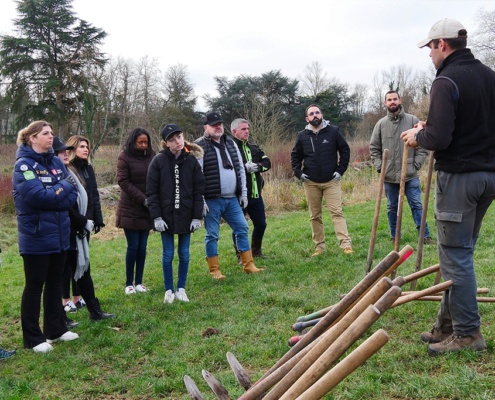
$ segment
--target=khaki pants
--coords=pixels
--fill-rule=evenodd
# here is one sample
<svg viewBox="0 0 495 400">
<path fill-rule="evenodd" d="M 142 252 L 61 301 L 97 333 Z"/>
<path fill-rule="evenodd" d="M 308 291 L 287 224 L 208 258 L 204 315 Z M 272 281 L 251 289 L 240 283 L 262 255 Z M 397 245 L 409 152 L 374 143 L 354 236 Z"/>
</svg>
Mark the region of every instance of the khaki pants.
<svg viewBox="0 0 495 400">
<path fill-rule="evenodd" d="M 303 183 L 310 213 L 310 219 L 312 231 L 312 239 L 315 244 L 315 249 L 325 250 L 325 241 L 324 228 L 322 218 L 322 199 L 324 198 L 334 226 L 334 230 L 339 242 L 340 248 L 346 248 L 351 247 L 351 239 L 348 233 L 347 225 L 342 211 L 341 188 L 341 181 L 332 180 L 324 183 L 306 182 Z"/>
</svg>

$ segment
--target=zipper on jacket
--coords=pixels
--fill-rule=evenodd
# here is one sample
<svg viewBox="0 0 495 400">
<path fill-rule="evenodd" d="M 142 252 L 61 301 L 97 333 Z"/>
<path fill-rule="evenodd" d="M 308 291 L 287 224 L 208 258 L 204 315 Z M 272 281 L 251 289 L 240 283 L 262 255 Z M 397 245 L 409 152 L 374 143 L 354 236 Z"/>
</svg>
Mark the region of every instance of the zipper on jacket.
<svg viewBox="0 0 495 400">
<path fill-rule="evenodd" d="M 315 151 L 315 147 L 314 146 L 313 139 L 311 136 L 310 138 L 313 151 L 314 153 Z"/>
</svg>

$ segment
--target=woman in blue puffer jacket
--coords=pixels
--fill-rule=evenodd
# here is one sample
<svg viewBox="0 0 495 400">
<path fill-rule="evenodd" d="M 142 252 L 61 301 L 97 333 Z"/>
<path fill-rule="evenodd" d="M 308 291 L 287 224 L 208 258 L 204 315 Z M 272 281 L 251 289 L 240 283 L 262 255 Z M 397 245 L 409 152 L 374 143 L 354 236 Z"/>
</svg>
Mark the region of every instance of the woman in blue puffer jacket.
<svg viewBox="0 0 495 400">
<path fill-rule="evenodd" d="M 62 277 L 67 251 L 69 247 L 70 223 L 68 211 L 76 201 L 77 195 L 76 182 L 67 172 L 61 160 L 55 156 L 52 149 L 53 133 L 51 124 L 44 121 L 36 121 L 19 131 L 17 141 L 18 147 L 13 176 L 13 195 L 17 214 L 19 251 L 23 259 L 26 283 L 23 293 L 21 307 L 21 319 L 23 334 L 24 347 L 37 352 L 47 352 L 52 350 L 51 343 L 55 341 L 67 341 L 77 339 L 78 335 L 67 330 L 60 304 Z M 41 331 L 39 322 L 42 292 L 44 309 L 44 332 Z"/>
</svg>

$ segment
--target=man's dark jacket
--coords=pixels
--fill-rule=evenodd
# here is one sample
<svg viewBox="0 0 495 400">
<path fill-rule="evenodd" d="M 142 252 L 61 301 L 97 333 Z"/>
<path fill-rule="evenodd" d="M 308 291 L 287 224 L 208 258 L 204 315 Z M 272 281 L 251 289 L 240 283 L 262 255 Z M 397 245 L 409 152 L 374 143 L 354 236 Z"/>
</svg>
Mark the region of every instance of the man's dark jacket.
<svg viewBox="0 0 495 400">
<path fill-rule="evenodd" d="M 431 93 L 431 103 L 426 128 L 419 132 L 417 139 L 419 146 L 431 150 L 435 150 L 435 169 L 451 173 L 483 171 L 495 171 L 495 72 L 483 64 L 473 56 L 469 49 L 462 49 L 454 52 L 447 57 L 437 72 L 437 77 L 432 84 Z"/>
<path fill-rule="evenodd" d="M 297 139 L 291 154 L 291 162 L 294 173 L 299 179 L 302 173 L 306 174 L 312 182 L 323 183 L 332 180 L 335 172 L 343 176 L 348 166 L 350 158 L 350 149 L 348 144 L 337 127 L 329 124 L 323 120 L 325 126 L 317 133 L 309 129 L 309 125 L 302 131 L 298 133 Z"/>
</svg>

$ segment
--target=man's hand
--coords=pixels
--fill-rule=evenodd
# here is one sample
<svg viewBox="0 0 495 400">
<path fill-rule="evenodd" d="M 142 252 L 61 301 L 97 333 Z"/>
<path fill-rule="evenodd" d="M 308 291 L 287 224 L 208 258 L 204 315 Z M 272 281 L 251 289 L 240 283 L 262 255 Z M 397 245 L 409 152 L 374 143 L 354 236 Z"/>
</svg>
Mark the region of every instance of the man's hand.
<svg viewBox="0 0 495 400">
<path fill-rule="evenodd" d="M 201 223 L 199 219 L 192 219 L 190 226 L 190 230 L 191 232 L 195 232 L 197 230 L 201 227 Z"/>
<path fill-rule="evenodd" d="M 423 121 L 419 121 L 418 123 L 414 125 L 414 127 L 408 130 L 403 132 L 400 137 L 404 140 L 405 144 L 413 148 L 417 148 L 418 146 L 417 140 L 416 140 L 418 132 L 425 128 L 427 122 Z"/>
<path fill-rule="evenodd" d="M 309 176 L 303 173 L 302 173 L 300 177 L 300 179 L 304 182 L 309 182 L 310 180 Z"/>
<path fill-rule="evenodd" d="M 245 168 L 248 173 L 254 173 L 259 171 L 259 165 L 255 163 L 250 160 L 245 164 Z"/>
<path fill-rule="evenodd" d="M 333 176 L 333 180 L 338 181 L 340 181 L 341 177 L 340 173 L 336 172 L 334 172 Z"/>
<path fill-rule="evenodd" d="M 164 232 L 168 227 L 164 220 L 160 217 L 154 219 L 154 226 L 156 231 L 160 232 Z"/>
<path fill-rule="evenodd" d="M 244 209 L 247 207 L 248 203 L 248 198 L 245 196 L 240 196 L 239 198 L 239 202 L 243 210 Z"/>
</svg>

